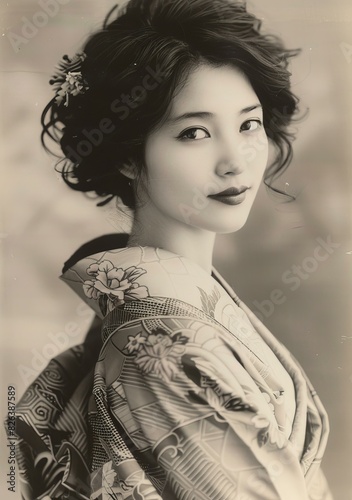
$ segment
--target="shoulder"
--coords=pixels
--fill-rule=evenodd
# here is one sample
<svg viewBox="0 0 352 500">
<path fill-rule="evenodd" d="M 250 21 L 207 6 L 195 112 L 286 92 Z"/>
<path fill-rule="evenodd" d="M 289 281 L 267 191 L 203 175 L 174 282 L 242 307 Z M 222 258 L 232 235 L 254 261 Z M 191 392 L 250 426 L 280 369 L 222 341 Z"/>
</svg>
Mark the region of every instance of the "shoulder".
<svg viewBox="0 0 352 500">
<path fill-rule="evenodd" d="M 99 244 L 86 246 L 84 251 L 80 251 L 80 258 L 71 259 L 72 265 L 66 267 L 61 279 L 65 282 L 88 303 L 97 313 L 101 312 L 104 316 L 115 308 L 125 303 L 151 297 L 160 297 L 180 300 L 200 309 L 204 309 L 205 304 L 210 304 L 213 296 L 217 299 L 220 295 L 220 288 L 212 277 L 196 264 L 181 256 L 160 248 L 138 246 L 123 248 L 113 247 L 90 255 L 89 250 L 98 250 Z"/>
<path fill-rule="evenodd" d="M 89 241 L 80 246 L 65 262 L 62 271 L 64 273 L 82 259 L 91 255 L 97 254 L 97 253 L 116 248 L 122 248 L 126 246 L 128 239 L 129 235 L 121 233 L 119 234 L 113 233 L 100 236 Z"/>
</svg>

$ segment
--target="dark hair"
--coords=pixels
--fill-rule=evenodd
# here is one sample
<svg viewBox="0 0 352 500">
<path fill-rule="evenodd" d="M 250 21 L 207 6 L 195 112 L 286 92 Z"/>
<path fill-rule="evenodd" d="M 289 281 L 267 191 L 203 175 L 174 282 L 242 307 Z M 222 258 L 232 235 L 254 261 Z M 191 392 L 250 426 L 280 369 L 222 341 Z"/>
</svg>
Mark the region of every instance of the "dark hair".
<svg viewBox="0 0 352 500">
<path fill-rule="evenodd" d="M 56 166 L 62 164 L 61 174 L 64 180 L 71 188 L 85 192 L 91 191 L 102 197 L 110 197 L 103 204 L 116 195 L 130 208 L 135 208 L 135 199 L 127 178 L 120 171 L 121 166 L 131 161 L 143 168 L 144 146 L 147 136 L 164 118 L 174 94 L 193 69 L 203 62 L 216 66 L 231 65 L 243 71 L 249 80 L 263 107 L 265 131 L 275 146 L 276 155 L 265 176 L 265 183 L 275 191 L 282 192 L 271 184 L 291 163 L 293 133 L 288 131 L 288 127 L 298 110 L 298 99 L 290 90 L 289 58 L 298 54 L 300 50 L 286 50 L 277 36 L 261 34 L 261 21 L 247 11 L 245 2 L 226 0 L 130 0 L 124 10 L 119 12 L 116 19 L 110 20 L 115 9 L 107 15 L 102 29 L 90 36 L 83 49 L 86 56 L 81 66 L 82 75 L 89 88 L 86 92 L 70 97 L 68 105 L 58 104 L 53 97 L 42 113 L 42 144 L 48 150 L 44 139 L 48 136 L 59 144 L 64 155 Z"/>
</svg>

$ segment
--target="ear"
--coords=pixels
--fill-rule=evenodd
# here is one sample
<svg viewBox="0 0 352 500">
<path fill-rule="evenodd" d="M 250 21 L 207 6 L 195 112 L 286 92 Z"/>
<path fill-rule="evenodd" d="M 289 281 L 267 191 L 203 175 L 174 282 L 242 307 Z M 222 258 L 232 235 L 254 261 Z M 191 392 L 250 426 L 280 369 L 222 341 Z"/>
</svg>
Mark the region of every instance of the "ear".
<svg viewBox="0 0 352 500">
<path fill-rule="evenodd" d="M 137 177 L 137 167 L 131 162 L 130 162 L 123 164 L 119 169 L 120 173 L 124 175 L 126 177 L 132 180 L 135 180 Z"/>
</svg>

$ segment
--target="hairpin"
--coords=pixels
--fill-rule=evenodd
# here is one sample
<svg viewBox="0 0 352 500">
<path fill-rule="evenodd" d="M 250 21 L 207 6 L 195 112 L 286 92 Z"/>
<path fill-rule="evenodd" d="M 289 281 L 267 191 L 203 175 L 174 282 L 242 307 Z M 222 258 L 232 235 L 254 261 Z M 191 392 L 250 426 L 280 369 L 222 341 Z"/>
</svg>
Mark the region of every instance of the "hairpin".
<svg viewBox="0 0 352 500">
<path fill-rule="evenodd" d="M 69 101 L 69 96 L 76 96 L 79 94 L 84 94 L 89 88 L 82 75 L 81 69 L 81 65 L 87 56 L 83 51 L 70 58 L 66 55 L 63 56 L 61 61 L 56 67 L 56 72 L 53 77 L 49 82 L 53 86 L 56 93 L 55 101 L 58 106 L 64 101 L 64 106 L 68 107 Z"/>
</svg>

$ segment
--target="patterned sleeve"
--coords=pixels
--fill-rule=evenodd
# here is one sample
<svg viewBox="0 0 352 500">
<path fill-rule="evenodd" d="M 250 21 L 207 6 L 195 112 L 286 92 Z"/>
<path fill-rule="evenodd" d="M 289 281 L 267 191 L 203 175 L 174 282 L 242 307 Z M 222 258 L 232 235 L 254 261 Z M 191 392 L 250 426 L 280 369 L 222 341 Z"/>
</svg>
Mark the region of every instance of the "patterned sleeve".
<svg viewBox="0 0 352 500">
<path fill-rule="evenodd" d="M 109 491 L 117 497 L 124 492 L 123 498 L 182 500 L 200 499 L 209 500 L 275 500 L 308 500 L 307 489 L 297 453 L 291 443 L 279 429 L 272 409 L 244 367 L 240 353 L 225 341 L 219 328 L 206 322 L 184 318 L 163 318 L 152 324 L 148 320 L 131 322 L 112 334 L 102 350 L 95 374 L 95 407 L 91 414 L 93 433 L 93 454 L 96 458 L 93 464 L 94 475 L 97 491 L 104 492 L 104 478 L 110 476 Z"/>
</svg>

